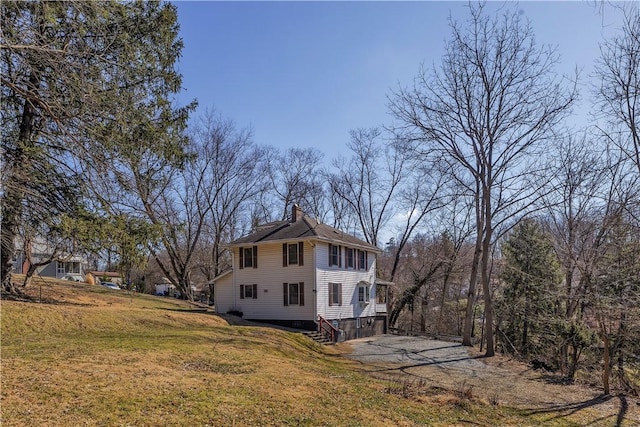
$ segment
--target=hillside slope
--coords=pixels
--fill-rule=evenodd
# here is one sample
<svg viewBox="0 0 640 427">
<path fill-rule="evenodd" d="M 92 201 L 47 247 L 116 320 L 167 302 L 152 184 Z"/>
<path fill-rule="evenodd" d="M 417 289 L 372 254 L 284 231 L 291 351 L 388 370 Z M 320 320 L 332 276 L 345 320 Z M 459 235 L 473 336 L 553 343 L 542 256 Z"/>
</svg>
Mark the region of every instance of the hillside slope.
<svg viewBox="0 0 640 427">
<path fill-rule="evenodd" d="M 389 384 L 362 373 L 357 362 L 342 357 L 335 348 L 320 346 L 300 334 L 260 326 L 231 326 L 223 318 L 178 300 L 111 290 L 92 285 L 52 280 L 36 283 L 26 290 L 30 298 L 20 301 L 4 298 L 1 303 L 1 424 L 5 426 L 156 425 L 222 425 L 399 426 L 428 425 L 538 425 L 541 419 L 472 399 L 453 395 L 410 396 L 406 392 L 410 384 Z M 572 425 L 564 418 L 551 424 Z"/>
</svg>

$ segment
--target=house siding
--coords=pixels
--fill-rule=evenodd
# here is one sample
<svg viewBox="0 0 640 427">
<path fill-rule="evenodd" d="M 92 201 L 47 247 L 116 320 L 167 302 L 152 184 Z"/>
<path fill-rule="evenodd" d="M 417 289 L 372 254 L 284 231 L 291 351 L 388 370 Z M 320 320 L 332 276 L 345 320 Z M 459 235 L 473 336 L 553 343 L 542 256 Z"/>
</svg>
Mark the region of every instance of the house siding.
<svg viewBox="0 0 640 427">
<path fill-rule="evenodd" d="M 57 268 L 57 261 L 55 260 L 42 266 L 37 267 L 34 273 L 36 275 L 60 279 L 68 275 L 78 276 L 84 278 L 86 273 L 86 261 L 78 256 L 74 256 L 67 260 L 62 262 L 79 262 L 79 273 L 58 273 Z M 13 272 L 20 274 L 26 274 L 27 270 L 25 267 L 25 258 L 24 254 L 18 254 L 13 263 Z M 37 262 L 41 262 L 41 260 L 49 257 L 49 254 L 34 254 L 33 259 Z"/>
<path fill-rule="evenodd" d="M 222 299 L 226 301 L 229 297 L 234 303 L 235 309 L 243 312 L 243 317 L 247 319 L 258 320 L 313 321 L 315 320 L 315 297 L 314 288 L 313 247 L 308 241 L 303 244 L 304 262 L 303 266 L 297 265 L 290 265 L 283 267 L 282 243 L 297 243 L 297 241 L 279 241 L 272 243 L 258 245 L 257 263 L 258 267 L 239 268 L 239 248 L 233 248 L 234 264 L 233 279 L 230 286 L 225 286 L 232 289 L 229 294 L 225 289 Z M 283 283 L 299 283 L 304 281 L 304 305 L 284 305 Z M 257 299 L 240 299 L 240 284 L 248 285 L 257 284 Z"/>
<path fill-rule="evenodd" d="M 233 273 L 221 277 L 215 282 L 216 312 L 226 313 L 232 310 L 241 312 L 246 319 L 305 329 L 315 329 L 318 314 L 335 324 L 341 331 L 341 339 L 351 339 L 386 333 L 386 316 L 377 309 L 376 298 L 376 249 L 367 246 L 365 242 L 347 242 L 320 235 L 316 237 L 303 236 L 298 241 L 287 237 L 265 241 L 265 235 L 258 235 L 233 244 Z M 304 305 L 285 305 L 283 283 L 297 283 L 304 282 Z M 283 244 L 299 244 L 303 244 L 304 262 L 302 266 L 296 264 L 285 266 L 283 260 Z M 240 254 L 242 249 L 257 247 L 256 268 L 252 266 L 240 268 Z M 339 283 L 341 287 L 341 305 L 329 305 L 329 283 Z M 341 246 L 339 265 L 329 265 L 329 244 Z M 257 285 L 256 298 L 240 298 L 241 285 L 249 286 Z M 359 285 L 362 281 L 368 283 L 368 300 L 362 304 L 359 300 Z M 366 268 L 358 269 L 358 249 L 366 252 Z M 347 267 L 347 248 L 354 248 L 355 267 Z M 298 221 L 296 232 L 306 231 Z M 291 236 L 293 228 L 286 228 L 287 233 Z M 342 240 L 347 238 L 342 234 L 338 233 Z M 242 252 L 248 254 L 254 251 Z"/>
<path fill-rule="evenodd" d="M 342 267 L 334 266 L 329 266 L 329 243 L 319 243 L 316 248 L 316 260 L 317 308 L 318 314 L 329 320 L 337 320 L 363 318 L 376 318 L 375 285 L 376 258 L 374 253 L 368 252 L 366 270 L 361 270 L 350 268 L 344 268 L 346 252 L 342 247 Z M 340 283 L 342 287 L 342 306 L 329 306 L 329 283 Z M 358 284 L 361 280 L 371 284 L 368 303 L 360 304 L 358 298 Z"/>
<path fill-rule="evenodd" d="M 224 314 L 236 309 L 234 305 L 234 301 L 232 292 L 233 290 L 232 284 L 233 280 L 233 274 L 228 274 L 220 278 L 214 283 L 214 304 L 215 312 L 218 313 Z"/>
<path fill-rule="evenodd" d="M 36 269 L 36 273 L 41 276 L 47 277 L 58 278 L 57 269 L 57 263 L 58 262 L 54 261 L 44 266 L 39 267 Z M 60 275 L 60 277 L 62 276 L 64 275 Z"/>
</svg>

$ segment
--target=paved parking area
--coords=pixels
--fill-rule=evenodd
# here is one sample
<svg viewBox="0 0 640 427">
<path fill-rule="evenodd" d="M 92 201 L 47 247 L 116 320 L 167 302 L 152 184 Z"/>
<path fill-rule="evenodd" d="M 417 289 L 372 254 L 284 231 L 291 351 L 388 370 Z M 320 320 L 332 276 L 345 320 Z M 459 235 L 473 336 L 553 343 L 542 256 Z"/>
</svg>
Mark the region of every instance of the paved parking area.
<svg viewBox="0 0 640 427">
<path fill-rule="evenodd" d="M 504 403 L 536 413 L 551 413 L 567 415 L 587 409 L 596 411 L 595 420 L 592 425 L 640 425 L 640 400 L 615 396 L 602 396 L 600 390 L 578 385 L 562 385 L 555 383 L 554 378 L 541 371 L 534 371 L 527 365 L 502 356 L 482 358 L 476 349 L 465 347 L 458 343 L 433 340 L 422 337 L 390 335 L 380 335 L 348 341 L 342 345 L 348 346 L 347 357 L 362 362 L 364 371 L 379 378 L 405 378 L 419 380 L 425 385 L 454 391 L 471 387 L 474 397 L 487 401 L 494 398 Z M 594 413 L 585 414 L 585 419 L 593 421 Z"/>
<path fill-rule="evenodd" d="M 406 368 L 424 366 L 442 367 L 447 369 L 474 370 L 482 370 L 487 367 L 482 361 L 472 357 L 469 353 L 468 348 L 458 343 L 433 340 L 420 337 L 389 335 L 380 335 L 372 337 L 353 340 L 348 342 L 352 348 L 352 352 L 348 357 L 367 363 L 374 363 L 378 362 L 399 364 Z"/>
</svg>

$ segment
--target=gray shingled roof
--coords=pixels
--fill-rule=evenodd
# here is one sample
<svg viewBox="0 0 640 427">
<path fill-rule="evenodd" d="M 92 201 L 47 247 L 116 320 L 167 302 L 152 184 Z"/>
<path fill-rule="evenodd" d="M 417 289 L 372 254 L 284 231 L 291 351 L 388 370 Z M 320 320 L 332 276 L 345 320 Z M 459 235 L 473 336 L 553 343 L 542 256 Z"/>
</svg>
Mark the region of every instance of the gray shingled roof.
<svg viewBox="0 0 640 427">
<path fill-rule="evenodd" d="M 306 215 L 294 222 L 282 221 L 259 227 L 257 231 L 231 242 L 231 246 L 235 246 L 265 242 L 299 240 L 319 240 L 342 245 L 351 246 L 367 249 L 374 252 L 381 252 L 380 249 L 360 239 L 324 224 L 319 223 Z"/>
</svg>

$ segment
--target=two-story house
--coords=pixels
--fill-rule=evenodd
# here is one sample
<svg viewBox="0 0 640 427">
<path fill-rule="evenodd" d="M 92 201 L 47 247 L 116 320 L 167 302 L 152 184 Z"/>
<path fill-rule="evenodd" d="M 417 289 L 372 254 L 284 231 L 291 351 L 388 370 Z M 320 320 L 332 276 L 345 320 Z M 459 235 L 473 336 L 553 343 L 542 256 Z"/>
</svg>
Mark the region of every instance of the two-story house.
<svg viewBox="0 0 640 427">
<path fill-rule="evenodd" d="M 272 223 L 257 228 L 254 232 L 231 243 L 230 247 L 233 253 L 232 269 L 225 272 L 214 279 L 215 293 L 215 308 L 218 313 L 241 312 L 245 319 L 310 330 L 318 329 L 319 322 L 328 323 L 337 328 L 342 339 L 351 339 L 386 333 L 387 321 L 386 294 L 388 282 L 376 282 L 376 256 L 382 251 L 362 240 L 306 216 L 296 204 L 292 211 L 291 220 Z"/>
<path fill-rule="evenodd" d="M 44 238 L 35 238 L 26 245 L 22 240 L 18 240 L 18 246 L 22 249 L 17 251 L 13 264 L 13 273 L 26 274 L 29 269 L 32 265 L 37 265 L 34 274 L 40 276 L 61 279 L 66 279 L 80 282 L 84 281 L 88 263 L 86 257 L 78 254 L 70 254 L 65 252 L 57 242 L 51 242 Z M 24 251 L 29 251 L 27 256 Z"/>
</svg>

